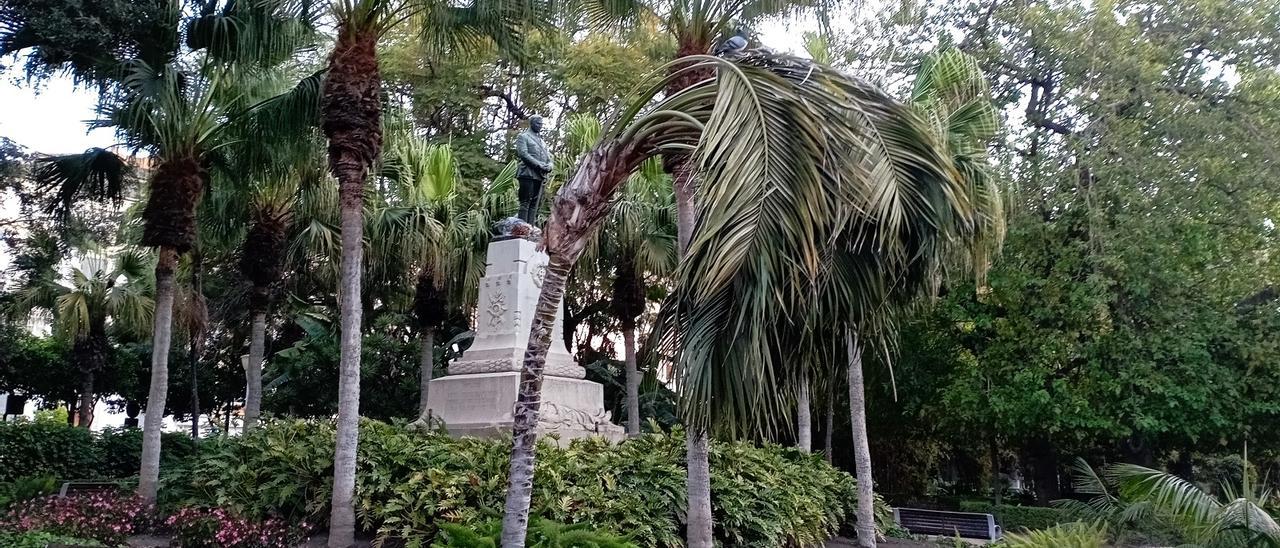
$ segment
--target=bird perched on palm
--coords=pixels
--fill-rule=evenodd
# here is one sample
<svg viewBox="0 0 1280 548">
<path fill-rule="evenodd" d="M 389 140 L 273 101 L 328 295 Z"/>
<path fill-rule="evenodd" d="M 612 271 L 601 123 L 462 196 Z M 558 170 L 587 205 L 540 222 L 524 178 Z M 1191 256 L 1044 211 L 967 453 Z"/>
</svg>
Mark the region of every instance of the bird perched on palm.
<svg viewBox="0 0 1280 548">
<path fill-rule="evenodd" d="M 727 39 L 718 46 L 714 52 L 716 56 L 734 55 L 743 51 L 746 47 L 748 43 L 745 30 L 738 30 L 734 35 Z"/>
</svg>

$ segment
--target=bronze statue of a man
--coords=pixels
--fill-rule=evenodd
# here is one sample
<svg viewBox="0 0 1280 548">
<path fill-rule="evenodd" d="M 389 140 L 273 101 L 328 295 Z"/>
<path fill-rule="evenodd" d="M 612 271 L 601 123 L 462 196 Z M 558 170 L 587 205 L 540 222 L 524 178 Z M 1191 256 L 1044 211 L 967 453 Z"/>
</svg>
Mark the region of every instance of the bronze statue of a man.
<svg viewBox="0 0 1280 548">
<path fill-rule="evenodd" d="M 515 151 L 520 163 L 516 174 L 519 184 L 518 194 L 520 206 L 518 217 L 531 225 L 536 225 L 536 217 L 544 183 L 553 166 L 552 159 L 540 134 L 543 127 L 543 117 L 535 115 L 529 119 L 529 129 L 519 134 L 515 142 Z"/>
</svg>

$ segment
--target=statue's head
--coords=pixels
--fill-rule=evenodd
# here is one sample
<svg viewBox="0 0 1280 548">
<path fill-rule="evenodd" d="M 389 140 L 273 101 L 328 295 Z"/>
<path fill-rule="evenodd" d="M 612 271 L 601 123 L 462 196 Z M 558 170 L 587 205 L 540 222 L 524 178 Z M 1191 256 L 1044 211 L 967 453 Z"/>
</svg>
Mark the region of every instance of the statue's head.
<svg viewBox="0 0 1280 548">
<path fill-rule="evenodd" d="M 540 132 L 543 127 L 543 117 L 536 115 L 530 117 L 529 122 L 529 126 L 531 130 L 536 133 L 540 133 Z"/>
</svg>

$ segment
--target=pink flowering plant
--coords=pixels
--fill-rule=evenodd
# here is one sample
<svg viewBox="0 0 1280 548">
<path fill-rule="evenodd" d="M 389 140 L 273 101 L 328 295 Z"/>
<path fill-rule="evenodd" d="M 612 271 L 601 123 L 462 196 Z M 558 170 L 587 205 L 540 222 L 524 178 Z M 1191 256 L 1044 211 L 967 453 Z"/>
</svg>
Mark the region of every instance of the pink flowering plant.
<svg viewBox="0 0 1280 548">
<path fill-rule="evenodd" d="M 264 521 L 253 521 L 221 508 L 208 509 L 204 508 L 187 507 L 179 509 L 164 522 L 173 535 L 173 545 L 182 548 L 290 548 L 302 544 L 308 531 L 306 522 L 294 527 L 276 518 L 270 518 Z"/>
<path fill-rule="evenodd" d="M 30 500 L 12 507 L 0 521 L 0 530 L 23 532 L 28 531 L 42 531 L 97 540 L 108 545 L 120 545 L 129 536 L 150 530 L 154 522 L 154 509 L 140 498 L 130 493 L 116 492 L 96 492 L 70 495 L 65 497 L 49 496 Z"/>
</svg>

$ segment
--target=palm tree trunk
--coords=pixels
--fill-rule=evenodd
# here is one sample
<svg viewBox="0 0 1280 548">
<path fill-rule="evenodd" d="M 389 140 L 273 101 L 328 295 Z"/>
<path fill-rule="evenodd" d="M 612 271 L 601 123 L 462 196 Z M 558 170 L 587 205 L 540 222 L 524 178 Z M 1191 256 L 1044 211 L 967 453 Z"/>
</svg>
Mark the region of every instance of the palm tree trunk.
<svg viewBox="0 0 1280 548">
<path fill-rule="evenodd" d="M 871 462 L 866 424 L 865 391 L 862 370 L 862 358 L 856 335 L 849 329 L 846 333 L 846 341 L 848 349 L 848 373 L 850 409 L 857 481 L 857 538 L 859 545 L 864 548 L 876 548 L 876 536 L 874 518 L 874 500 Z"/>
<path fill-rule="evenodd" d="M 334 477 L 328 545 L 332 548 L 346 548 L 354 542 L 355 527 L 354 490 L 358 436 L 362 319 L 361 274 L 363 259 L 363 194 L 369 169 L 378 160 L 382 146 L 381 121 L 381 80 L 376 51 L 378 32 L 374 26 L 361 21 L 342 21 L 338 31 L 338 38 L 329 59 L 322 100 L 322 128 L 328 140 L 328 161 L 330 170 L 339 182 L 339 198 L 342 254 L 340 280 L 340 358 L 338 412 L 334 461 Z"/>
<path fill-rule="evenodd" d="M 834 404 L 836 392 L 836 382 L 832 380 L 829 391 L 827 400 L 824 435 L 824 458 L 829 463 L 833 463 L 833 439 L 835 408 Z"/>
<path fill-rule="evenodd" d="M 683 159 L 675 169 L 673 175 L 677 214 L 677 223 L 678 249 L 682 258 L 690 243 L 696 220 L 696 194 L 693 179 L 693 170 L 689 165 L 689 159 Z"/>
<path fill-rule="evenodd" d="M 161 447 L 161 430 L 167 396 L 168 362 L 172 330 L 172 318 L 175 290 L 175 272 L 177 264 L 177 252 L 173 247 L 161 246 L 155 273 L 156 288 L 150 385 L 145 411 L 143 442 L 138 491 L 138 495 L 147 503 L 155 503 L 158 487 L 159 465 Z"/>
<path fill-rule="evenodd" d="M 521 548 L 525 546 L 531 500 L 536 452 L 536 428 L 539 420 L 543 371 L 558 307 L 562 299 L 569 271 L 578 256 L 575 252 L 572 257 L 552 254 L 535 310 L 521 374 L 518 398 L 514 408 L 513 447 L 501 539 L 503 548 Z"/>
<path fill-rule="evenodd" d="M 192 419 L 191 430 L 192 439 L 199 439 L 199 423 L 200 409 L 198 393 L 198 367 L 200 355 L 200 347 L 203 341 L 205 325 L 204 321 L 192 322 L 190 327 L 188 356 L 191 387 L 191 404 L 190 411 Z M 202 318 L 207 319 L 207 310 L 203 308 L 205 304 L 202 291 L 203 267 L 203 256 L 198 247 L 192 254 L 192 283 L 193 305 L 202 308 L 196 313 Z"/>
<path fill-rule="evenodd" d="M 331 548 L 345 548 L 353 544 L 355 526 L 354 503 L 354 489 L 358 436 L 362 305 L 360 290 L 361 286 L 362 242 L 363 223 L 361 199 L 352 200 L 344 187 L 341 215 L 341 229 L 342 251 L 340 311 L 341 315 L 340 366 L 338 411 L 330 533 L 328 544 Z"/>
<path fill-rule="evenodd" d="M 623 326 L 623 331 L 626 373 L 627 421 L 626 427 L 628 435 L 633 437 L 640 435 L 641 425 L 639 394 L 641 379 L 637 364 L 635 333 L 635 327 L 634 322 Z"/>
<path fill-rule="evenodd" d="M 797 447 L 806 452 L 812 452 L 812 432 L 810 408 L 810 388 L 807 379 L 803 379 L 798 387 L 797 400 Z"/>
<path fill-rule="evenodd" d="M 705 431 L 691 431 L 686 433 L 688 505 L 687 518 L 687 548 L 713 548 L 713 523 L 711 499 L 711 484 L 709 460 L 709 437 Z"/>
<path fill-rule="evenodd" d="M 542 376 L 557 311 L 561 303 L 569 273 L 585 246 L 585 236 L 594 232 L 612 207 L 612 196 L 644 157 L 638 146 L 609 141 L 599 144 L 585 156 L 577 172 L 557 193 L 550 218 L 543 231 L 542 245 L 550 258 L 535 310 L 521 373 L 518 395 L 513 414 L 513 446 L 501 541 L 503 548 L 524 548 L 527 531 L 536 451 L 536 429 L 539 419 Z"/>
<path fill-rule="evenodd" d="M 81 395 L 78 412 L 78 419 L 79 427 L 88 429 L 93 419 L 94 403 L 95 403 L 94 386 L 95 375 L 93 370 L 87 369 L 83 371 Z"/>
<path fill-rule="evenodd" d="M 420 387 L 419 410 L 420 417 L 426 417 L 428 410 L 429 387 L 433 377 L 434 359 L 434 330 L 430 329 L 426 329 L 422 335 L 421 345 L 420 368 Z"/>
<path fill-rule="evenodd" d="M 193 439 L 199 439 L 199 426 L 200 408 L 198 388 L 198 376 L 197 376 L 199 357 L 199 349 L 200 341 L 195 337 L 191 337 L 189 344 L 189 349 L 188 356 L 191 387 L 191 400 L 190 411 L 192 419 L 191 430 L 191 435 Z"/>
<path fill-rule="evenodd" d="M 248 361 L 246 365 L 246 390 L 244 414 L 244 432 L 250 432 L 258 423 L 260 418 L 262 395 L 262 376 L 265 347 L 266 310 L 256 310 L 253 315 Z"/>
</svg>

